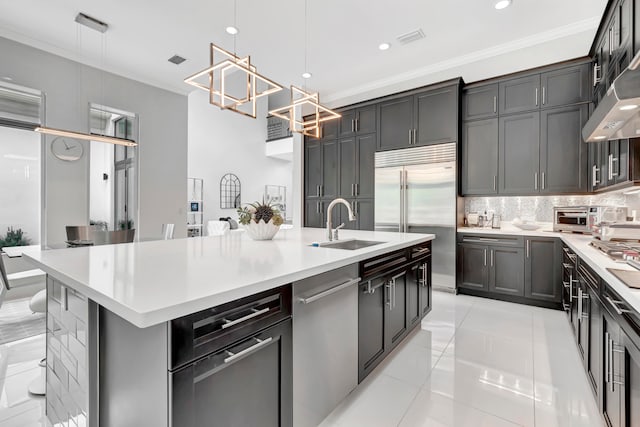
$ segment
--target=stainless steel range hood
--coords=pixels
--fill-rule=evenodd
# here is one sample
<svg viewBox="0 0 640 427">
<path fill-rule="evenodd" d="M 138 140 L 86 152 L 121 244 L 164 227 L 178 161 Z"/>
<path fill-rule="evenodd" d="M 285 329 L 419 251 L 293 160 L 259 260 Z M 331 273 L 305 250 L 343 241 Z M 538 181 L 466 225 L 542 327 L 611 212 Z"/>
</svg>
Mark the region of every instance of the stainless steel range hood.
<svg viewBox="0 0 640 427">
<path fill-rule="evenodd" d="M 582 134 L 585 142 L 596 142 L 629 138 L 640 138 L 640 51 L 633 59 L 628 68 L 617 77 L 583 128 Z"/>
</svg>

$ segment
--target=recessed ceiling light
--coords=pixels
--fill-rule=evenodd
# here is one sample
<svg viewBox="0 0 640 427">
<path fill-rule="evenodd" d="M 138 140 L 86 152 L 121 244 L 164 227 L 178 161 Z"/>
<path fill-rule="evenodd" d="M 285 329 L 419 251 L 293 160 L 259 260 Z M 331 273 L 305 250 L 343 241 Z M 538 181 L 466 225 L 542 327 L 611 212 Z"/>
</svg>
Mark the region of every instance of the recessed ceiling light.
<svg viewBox="0 0 640 427">
<path fill-rule="evenodd" d="M 390 44 L 385 42 L 386 43 L 382 43 L 378 46 L 379 50 L 383 50 L 381 51 L 387 50 L 389 49 L 391 45 Z"/>
<path fill-rule="evenodd" d="M 595 136 L 594 139 L 597 140 L 603 140 L 607 137 L 603 136 Z"/>
<path fill-rule="evenodd" d="M 302 75 L 303 78 L 308 79 L 312 77 L 312 74 L 309 72 L 304 72 Z"/>
<path fill-rule="evenodd" d="M 638 105 L 626 105 L 619 108 L 619 109 L 623 111 L 632 110 L 638 108 Z"/>
<path fill-rule="evenodd" d="M 238 34 L 239 30 L 236 27 L 232 26 L 227 26 L 225 30 L 228 34 L 233 35 L 234 35 Z"/>
<path fill-rule="evenodd" d="M 494 5 L 494 7 L 498 10 L 504 9 L 511 5 L 512 1 L 513 0 L 498 0 Z"/>
</svg>

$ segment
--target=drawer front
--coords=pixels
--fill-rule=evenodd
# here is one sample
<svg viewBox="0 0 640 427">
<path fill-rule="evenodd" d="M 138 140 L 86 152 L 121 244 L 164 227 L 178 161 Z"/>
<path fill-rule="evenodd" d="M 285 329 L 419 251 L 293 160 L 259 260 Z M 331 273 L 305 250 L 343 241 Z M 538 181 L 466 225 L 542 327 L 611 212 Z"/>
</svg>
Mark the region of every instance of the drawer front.
<svg viewBox="0 0 640 427">
<path fill-rule="evenodd" d="M 250 334 L 257 332 L 292 315 L 292 292 L 291 285 L 286 285 L 281 287 L 264 292 L 171 321 L 169 330 L 170 354 L 169 369 L 175 369 L 185 364 L 231 344 Z"/>
<path fill-rule="evenodd" d="M 414 246 L 409 249 L 411 261 L 416 261 L 424 259 L 431 255 L 431 241 Z"/>
<path fill-rule="evenodd" d="M 458 242 L 462 243 L 479 244 L 494 246 L 501 246 L 516 247 L 520 248 L 524 247 L 524 236 L 516 236 L 493 234 L 469 234 L 465 233 L 458 235 Z"/>
</svg>

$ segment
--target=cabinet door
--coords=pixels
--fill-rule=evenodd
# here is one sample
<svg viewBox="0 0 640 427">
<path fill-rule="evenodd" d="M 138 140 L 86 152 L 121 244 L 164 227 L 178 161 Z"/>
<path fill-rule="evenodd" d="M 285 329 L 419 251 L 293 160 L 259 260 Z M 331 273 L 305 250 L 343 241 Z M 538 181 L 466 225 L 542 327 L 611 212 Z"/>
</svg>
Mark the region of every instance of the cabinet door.
<svg viewBox="0 0 640 427">
<path fill-rule="evenodd" d="M 498 118 L 463 123 L 462 148 L 462 177 L 461 190 L 463 195 L 476 195 L 497 194 L 498 164 Z"/>
<path fill-rule="evenodd" d="M 385 322 L 386 332 L 386 348 L 390 350 L 397 345 L 408 332 L 407 311 L 409 271 L 407 270 L 390 277 L 385 287 L 387 293 L 385 302 L 386 306 Z"/>
<path fill-rule="evenodd" d="M 408 295 L 406 312 L 407 318 L 407 324 L 410 329 L 418 323 L 419 323 L 422 317 L 421 314 L 421 307 L 420 302 L 422 290 L 423 274 L 422 264 L 417 264 L 412 266 L 408 274 L 409 274 L 407 282 L 407 295 Z"/>
<path fill-rule="evenodd" d="M 340 139 L 339 142 L 340 162 L 340 178 L 339 193 L 340 197 L 355 197 L 356 173 L 356 142 L 355 137 Z"/>
<path fill-rule="evenodd" d="M 621 332 L 619 326 L 607 310 L 603 309 L 602 326 L 603 335 L 602 340 L 604 364 L 603 365 L 603 378 L 602 409 L 604 417 L 609 427 L 622 427 L 622 395 L 620 386 L 614 382 L 620 381 L 621 365 L 622 359 L 619 352 L 613 350 L 619 349 L 621 340 Z"/>
<path fill-rule="evenodd" d="M 423 280 L 420 287 L 421 289 L 420 301 L 421 313 L 421 319 L 431 310 L 432 306 L 432 262 L 431 257 L 424 262 L 423 266 L 422 266 L 425 275 L 426 281 Z"/>
<path fill-rule="evenodd" d="M 519 78 L 506 81 L 499 84 L 499 111 L 501 115 L 506 114 L 518 113 L 538 109 L 540 104 L 540 74 Z"/>
<path fill-rule="evenodd" d="M 581 281 L 578 285 L 578 291 L 577 295 L 578 301 L 578 316 L 577 320 L 578 326 L 576 338 L 579 352 L 585 366 L 589 358 L 588 357 L 589 324 L 589 303 L 585 304 L 589 298 L 587 290 L 588 286 Z"/>
<path fill-rule="evenodd" d="M 322 145 L 318 142 L 307 141 L 305 145 L 305 197 L 312 198 L 320 197 L 321 186 L 322 182 Z"/>
<path fill-rule="evenodd" d="M 358 199 L 354 202 L 355 213 L 358 219 L 358 229 L 361 230 L 374 231 L 375 224 L 374 217 L 374 199 Z"/>
<path fill-rule="evenodd" d="M 382 358 L 385 352 L 385 305 L 386 297 L 385 282 L 381 279 L 372 283 L 373 292 L 368 294 L 366 285 L 359 285 L 358 326 L 358 377 L 360 382 L 371 371 Z"/>
<path fill-rule="evenodd" d="M 324 140 L 330 140 L 338 138 L 339 124 L 339 120 L 330 120 L 322 123 L 321 128 L 321 138 Z"/>
<path fill-rule="evenodd" d="M 629 180 L 629 139 L 623 140 L 616 140 L 600 143 L 607 147 L 603 151 L 607 166 L 607 175 L 605 176 L 607 185 L 613 185 L 625 182 Z"/>
<path fill-rule="evenodd" d="M 341 116 L 339 120 L 340 124 L 339 129 L 339 137 L 351 136 L 351 135 L 355 134 L 356 112 L 355 108 L 354 110 L 349 110 L 340 112 Z"/>
<path fill-rule="evenodd" d="M 488 289 L 488 276 L 487 259 L 489 255 L 487 246 L 483 245 L 467 244 L 458 244 L 458 249 L 459 257 L 458 261 L 460 266 L 458 275 L 460 281 L 459 286 L 466 288 L 487 291 Z"/>
<path fill-rule="evenodd" d="M 499 118 L 499 172 L 498 176 L 499 184 L 499 193 L 504 194 L 516 194 L 521 195 L 539 192 L 539 131 L 540 112 L 534 112 L 518 115 Z"/>
<path fill-rule="evenodd" d="M 324 227 L 323 218 L 323 202 L 317 199 L 307 199 L 305 202 L 305 227 L 309 227 L 320 228 Z"/>
<path fill-rule="evenodd" d="M 396 99 L 381 103 L 379 107 L 379 131 L 378 133 L 380 150 L 389 150 L 403 148 L 412 146 L 413 138 L 413 96 L 409 96 L 404 98 Z"/>
<path fill-rule="evenodd" d="M 373 198 L 375 186 L 375 162 L 376 138 L 376 134 L 369 134 L 364 136 L 358 136 L 356 140 L 357 154 L 357 178 L 355 192 L 355 196 L 365 198 Z"/>
<path fill-rule="evenodd" d="M 590 63 L 543 73 L 541 77 L 542 92 L 541 97 L 541 104 L 542 108 L 551 107 L 555 107 L 590 101 Z"/>
<path fill-rule="evenodd" d="M 588 106 L 586 104 L 541 111 L 540 140 L 540 161 L 541 177 L 540 187 L 542 193 L 571 193 L 588 191 L 588 145 L 583 142 L 582 129 L 588 118 Z"/>
<path fill-rule="evenodd" d="M 587 286 L 587 293 L 583 303 L 585 310 L 589 315 L 585 322 L 587 322 L 588 335 L 587 339 L 586 348 L 587 359 L 585 360 L 588 378 L 596 396 L 598 402 L 602 386 L 602 378 L 601 374 L 602 370 L 602 350 L 601 345 L 602 329 L 601 325 L 602 319 L 602 314 L 601 305 L 595 292 Z"/>
<path fill-rule="evenodd" d="M 332 199 L 338 196 L 338 143 L 335 141 L 323 141 L 322 146 L 322 177 L 321 196 Z"/>
<path fill-rule="evenodd" d="M 558 239 L 553 238 L 535 237 L 526 237 L 525 246 L 525 297 L 535 299 L 552 302 L 561 302 L 561 296 L 562 286 L 561 279 L 561 262 L 562 258 L 561 243 Z"/>
<path fill-rule="evenodd" d="M 619 48 L 620 54 L 625 54 L 632 58 L 633 55 L 633 28 L 634 24 L 633 17 L 633 4 L 634 0 L 621 0 L 619 7 L 619 29 L 620 35 Z"/>
<path fill-rule="evenodd" d="M 362 135 L 371 133 L 375 133 L 377 129 L 377 109 L 375 105 L 369 107 L 359 108 L 356 113 L 355 124 L 355 129 L 358 134 Z"/>
<path fill-rule="evenodd" d="M 495 247 L 489 246 L 490 257 L 489 284 L 489 291 L 497 293 L 518 296 L 524 296 L 524 262 L 523 251 L 521 248 Z"/>
<path fill-rule="evenodd" d="M 619 387 L 623 387 L 623 400 L 625 407 L 622 412 L 624 416 L 624 427 L 640 426 L 640 349 L 637 336 L 635 341 L 622 330 L 621 337 L 621 349 L 625 352 L 621 355 L 625 365 L 623 370 L 624 376 L 621 380 L 624 384 Z"/>
<path fill-rule="evenodd" d="M 416 145 L 429 145 L 450 142 L 454 142 L 458 140 L 458 109 L 459 87 L 455 85 L 415 95 L 415 115 L 414 128 L 416 133 L 414 143 Z"/>
<path fill-rule="evenodd" d="M 592 192 L 602 188 L 606 187 L 606 176 L 603 175 L 602 166 L 602 155 L 603 157 L 602 143 L 588 143 L 589 155 L 589 188 Z"/>
<path fill-rule="evenodd" d="M 498 84 L 493 84 L 491 85 L 483 86 L 465 90 L 462 98 L 463 102 L 463 120 L 471 120 L 480 119 L 497 116 L 498 98 Z"/>
</svg>

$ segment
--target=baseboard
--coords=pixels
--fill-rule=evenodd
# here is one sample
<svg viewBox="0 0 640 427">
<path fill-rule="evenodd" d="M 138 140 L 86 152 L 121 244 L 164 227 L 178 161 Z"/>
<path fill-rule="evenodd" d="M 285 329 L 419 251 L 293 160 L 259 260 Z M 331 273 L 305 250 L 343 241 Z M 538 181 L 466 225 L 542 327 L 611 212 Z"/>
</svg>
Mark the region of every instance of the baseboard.
<svg viewBox="0 0 640 427">
<path fill-rule="evenodd" d="M 459 287 L 457 292 L 460 294 L 481 297 L 497 300 L 545 308 L 560 310 L 562 310 L 562 304 L 559 302 L 542 301 L 518 296 L 503 295 Z"/>
</svg>

